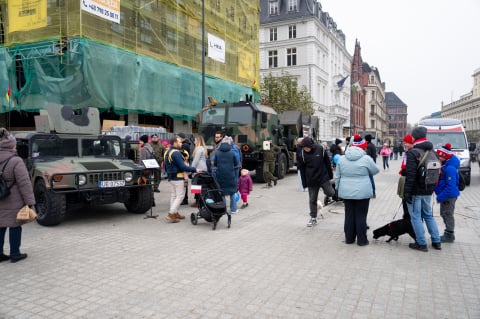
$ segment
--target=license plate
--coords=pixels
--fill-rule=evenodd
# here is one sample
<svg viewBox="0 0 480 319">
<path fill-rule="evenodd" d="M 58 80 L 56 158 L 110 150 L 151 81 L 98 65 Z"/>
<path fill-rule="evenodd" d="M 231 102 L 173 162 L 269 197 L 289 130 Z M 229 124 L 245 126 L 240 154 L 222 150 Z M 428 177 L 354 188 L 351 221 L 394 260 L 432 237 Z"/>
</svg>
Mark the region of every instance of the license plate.
<svg viewBox="0 0 480 319">
<path fill-rule="evenodd" d="M 101 188 L 105 188 L 116 187 L 125 186 L 125 181 L 123 180 L 120 180 L 116 181 L 100 181 L 99 183 L 99 187 Z"/>
</svg>

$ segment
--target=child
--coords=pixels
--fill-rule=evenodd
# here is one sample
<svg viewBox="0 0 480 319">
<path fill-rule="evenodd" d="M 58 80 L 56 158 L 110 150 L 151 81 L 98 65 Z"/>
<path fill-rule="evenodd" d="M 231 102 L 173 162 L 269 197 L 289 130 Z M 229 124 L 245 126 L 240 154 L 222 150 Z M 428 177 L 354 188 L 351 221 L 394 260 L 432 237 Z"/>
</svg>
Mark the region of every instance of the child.
<svg viewBox="0 0 480 319">
<path fill-rule="evenodd" d="M 241 195 L 241 198 L 243 202 L 243 204 L 241 207 L 242 210 L 248 206 L 248 196 L 251 191 L 252 191 L 253 183 L 251 178 L 247 169 L 241 169 L 240 174 L 242 175 L 239 177 L 238 184 L 238 189 Z"/>
<path fill-rule="evenodd" d="M 451 151 L 451 144 L 447 143 L 447 144 L 436 150 L 442 165 L 441 172 L 439 180 L 434 189 L 436 195 L 436 199 L 440 204 L 440 214 L 445 224 L 445 231 L 441 238 L 441 243 L 453 243 L 455 239 L 454 232 L 455 223 L 454 218 L 455 203 L 457 198 L 460 194 L 458 187 L 458 172 L 457 170 L 460 164 L 458 157 Z"/>
</svg>

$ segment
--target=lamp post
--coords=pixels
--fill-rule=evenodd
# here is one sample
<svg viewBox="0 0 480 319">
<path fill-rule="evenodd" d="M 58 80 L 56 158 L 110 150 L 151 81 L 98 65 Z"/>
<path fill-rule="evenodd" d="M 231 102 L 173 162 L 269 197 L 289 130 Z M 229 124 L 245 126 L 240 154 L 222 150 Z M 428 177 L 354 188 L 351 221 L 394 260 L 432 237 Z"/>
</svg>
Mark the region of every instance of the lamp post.
<svg viewBox="0 0 480 319">
<path fill-rule="evenodd" d="M 205 57 L 206 53 L 205 42 L 205 0 L 202 0 L 202 96 L 201 107 L 202 109 L 205 104 Z"/>
</svg>

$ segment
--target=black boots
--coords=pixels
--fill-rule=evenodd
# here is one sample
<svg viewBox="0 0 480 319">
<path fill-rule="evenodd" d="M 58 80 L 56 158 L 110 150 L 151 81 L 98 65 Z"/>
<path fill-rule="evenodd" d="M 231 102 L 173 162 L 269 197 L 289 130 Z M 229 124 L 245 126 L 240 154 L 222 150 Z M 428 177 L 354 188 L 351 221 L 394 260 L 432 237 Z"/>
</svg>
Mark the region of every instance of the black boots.
<svg viewBox="0 0 480 319">
<path fill-rule="evenodd" d="M 441 237 L 441 242 L 444 243 L 453 243 L 455 239 L 454 233 L 453 231 L 449 231 L 445 230 L 443 235 Z"/>
</svg>

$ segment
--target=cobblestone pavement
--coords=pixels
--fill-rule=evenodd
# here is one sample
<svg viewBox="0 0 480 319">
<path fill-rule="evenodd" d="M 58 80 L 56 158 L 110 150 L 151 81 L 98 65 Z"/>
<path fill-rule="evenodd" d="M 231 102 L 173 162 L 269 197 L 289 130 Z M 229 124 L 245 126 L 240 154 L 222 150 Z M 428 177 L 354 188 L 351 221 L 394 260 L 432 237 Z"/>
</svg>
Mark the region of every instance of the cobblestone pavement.
<svg viewBox="0 0 480 319">
<path fill-rule="evenodd" d="M 382 171 L 376 176 L 377 198 L 371 200 L 368 218 L 370 245 L 363 247 L 343 244 L 343 205 L 337 202 L 323 209 L 324 218 L 313 228 L 306 228 L 308 217 L 307 193 L 299 190 L 296 174 L 290 174 L 273 188 L 266 189 L 255 183 L 249 206 L 233 216 L 231 229 L 226 228 L 226 217 L 222 218 L 216 230 L 211 231 L 211 225 L 201 220 L 195 227 L 187 220 L 194 209 L 183 205 L 180 211 L 188 217 L 178 224 L 167 224 L 164 219 L 169 199 L 168 182 L 161 183 L 161 193 L 155 193 L 157 204 L 153 213 L 160 215 L 158 219 L 145 219 L 143 215 L 127 214 L 122 205 L 105 206 L 95 210 L 86 209 L 73 212 L 64 223 L 55 227 L 43 227 L 35 223 L 24 226 L 22 250 L 30 255 L 27 259 L 15 264 L 3 261 L 0 265 L 0 318 L 52 319 L 85 318 L 377 318 L 480 318 L 480 242 L 479 238 L 480 212 L 480 176 L 478 164 L 474 162 L 472 185 L 465 190 L 457 202 L 456 217 L 456 240 L 454 244 L 444 244 L 441 251 L 430 249 L 428 254 L 408 249 L 409 235 L 404 235 L 396 242 L 386 243 L 386 237 L 373 241 L 370 231 L 391 221 L 400 202 L 395 193 L 399 161 L 391 161 L 389 171 Z M 441 231 L 444 226 L 439 214 L 439 206 L 435 203 L 434 214 Z"/>
</svg>

